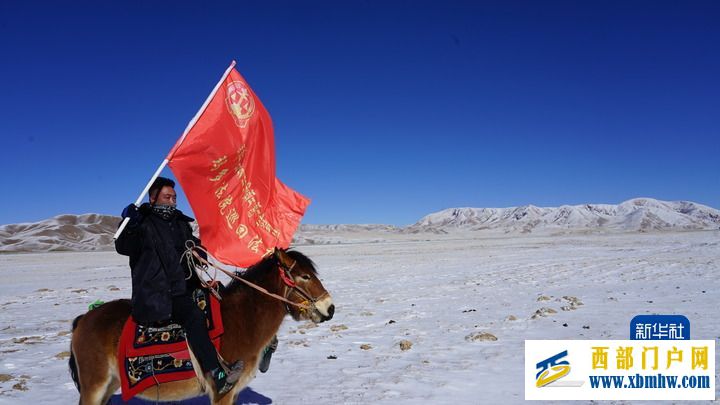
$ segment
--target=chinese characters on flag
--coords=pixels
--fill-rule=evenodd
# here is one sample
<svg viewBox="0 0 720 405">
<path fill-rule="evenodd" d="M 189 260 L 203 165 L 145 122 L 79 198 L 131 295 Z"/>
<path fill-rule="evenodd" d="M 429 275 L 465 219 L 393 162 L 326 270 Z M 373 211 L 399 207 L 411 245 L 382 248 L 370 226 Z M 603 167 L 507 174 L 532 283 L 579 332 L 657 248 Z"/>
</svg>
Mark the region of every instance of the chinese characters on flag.
<svg viewBox="0 0 720 405">
<path fill-rule="evenodd" d="M 215 258 L 224 263 L 240 267 L 250 267 L 276 247 L 287 248 L 310 200 L 281 183 L 276 177 L 273 128 L 269 114 L 242 76 L 235 70 L 234 61 L 201 111 L 167 156 L 171 169 L 185 191 L 200 227 L 200 234 L 204 245 Z"/>
</svg>

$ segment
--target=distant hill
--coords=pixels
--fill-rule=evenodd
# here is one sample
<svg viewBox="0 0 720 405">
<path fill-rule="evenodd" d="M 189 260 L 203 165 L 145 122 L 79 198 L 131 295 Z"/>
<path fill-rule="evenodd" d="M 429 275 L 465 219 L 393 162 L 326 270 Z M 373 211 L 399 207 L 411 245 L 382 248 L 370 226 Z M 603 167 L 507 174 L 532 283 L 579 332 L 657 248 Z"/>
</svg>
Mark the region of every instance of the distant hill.
<svg viewBox="0 0 720 405">
<path fill-rule="evenodd" d="M 539 231 L 586 230 L 630 231 L 656 231 L 720 229 L 720 211 L 710 207 L 692 202 L 684 201 L 667 202 L 648 198 L 635 198 L 616 205 L 603 204 L 565 205 L 558 207 L 539 207 L 531 205 L 506 208 L 451 208 L 425 216 L 418 222 L 402 230 L 411 233 L 423 232 L 448 233 L 461 230 L 477 231 L 494 230 L 506 233 L 527 233 Z"/>
<path fill-rule="evenodd" d="M 314 225 L 302 224 L 294 238 L 294 244 L 331 244 L 352 242 L 383 242 L 390 235 L 429 233 L 444 234 L 459 232 L 491 232 L 509 234 L 553 232 L 636 232 L 659 231 L 720 230 L 720 211 L 704 205 L 686 201 L 667 202 L 648 198 L 635 198 L 616 205 L 603 204 L 565 205 L 558 207 L 537 207 L 532 205 L 506 208 L 451 208 L 425 216 L 415 224 L 402 228 L 389 225 L 357 225 L 349 224 L 327 225 Z M 120 221 L 120 217 L 97 214 L 68 215 L 54 217 L 40 222 L 5 225 L 0 226 L 0 252 L 92 251 L 114 249 L 112 237 Z"/>
<path fill-rule="evenodd" d="M 67 214 L 57 216 L 40 222 L 12 224 L 0 226 L 0 252 L 65 251 L 88 251 L 113 249 L 112 238 L 121 217 L 97 214 L 72 215 Z"/>
</svg>

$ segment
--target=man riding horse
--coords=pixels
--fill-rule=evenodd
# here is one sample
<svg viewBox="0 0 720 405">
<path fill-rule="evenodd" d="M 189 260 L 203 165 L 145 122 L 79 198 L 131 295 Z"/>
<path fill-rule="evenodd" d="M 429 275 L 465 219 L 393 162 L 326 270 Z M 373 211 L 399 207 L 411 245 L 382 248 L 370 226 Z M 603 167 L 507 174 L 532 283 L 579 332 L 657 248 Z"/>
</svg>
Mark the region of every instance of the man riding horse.
<svg viewBox="0 0 720 405">
<path fill-rule="evenodd" d="M 132 315 L 137 323 L 152 324 L 171 321 L 180 324 L 185 332 L 188 344 L 198 361 L 204 375 L 214 380 L 217 393 L 221 395 L 231 390 L 242 372 L 242 366 L 239 362 L 229 365 L 220 359 L 209 337 L 205 315 L 193 301 L 192 292 L 201 285 L 199 277 L 189 268 L 185 254 L 187 241 L 191 241 L 198 247 L 202 242 L 193 235 L 189 222 L 195 221 L 176 208 L 175 182 L 159 176 L 149 189 L 149 203 L 144 203 L 140 207 L 130 204 L 123 210 L 122 217 L 131 219 L 126 228 L 115 242 L 116 252 L 129 257 L 132 279 Z M 261 371 L 266 372 L 274 347 L 268 347 L 260 364 Z"/>
</svg>

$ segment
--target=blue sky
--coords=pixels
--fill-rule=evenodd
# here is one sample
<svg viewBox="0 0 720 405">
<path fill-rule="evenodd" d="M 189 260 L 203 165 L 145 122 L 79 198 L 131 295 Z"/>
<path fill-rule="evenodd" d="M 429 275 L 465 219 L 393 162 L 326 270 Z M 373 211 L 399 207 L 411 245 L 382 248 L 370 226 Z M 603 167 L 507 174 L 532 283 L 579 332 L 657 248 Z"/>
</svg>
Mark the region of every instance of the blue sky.
<svg viewBox="0 0 720 405">
<path fill-rule="evenodd" d="M 296 2 L 0 2 L 0 133 L 3 143 L 0 161 L 4 197 L 0 202 L 0 224 L 40 220 L 62 213 L 117 213 L 136 197 L 232 59 L 271 113 L 275 128 L 278 177 L 312 199 L 304 223 L 369 223 L 408 224 L 431 212 L 458 206 L 491 207 L 619 202 L 638 196 L 670 200 L 690 200 L 720 208 L 720 5 L 716 2 L 568 2 L 510 1 L 426 2 L 418 1 Z"/>
</svg>

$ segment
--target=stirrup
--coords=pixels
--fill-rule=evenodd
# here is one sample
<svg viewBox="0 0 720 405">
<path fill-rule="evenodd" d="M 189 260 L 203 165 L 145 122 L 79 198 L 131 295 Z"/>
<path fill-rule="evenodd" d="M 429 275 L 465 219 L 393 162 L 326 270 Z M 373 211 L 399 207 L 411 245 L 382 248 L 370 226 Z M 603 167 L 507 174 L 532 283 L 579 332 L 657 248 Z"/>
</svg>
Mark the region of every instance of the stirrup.
<svg viewBox="0 0 720 405">
<path fill-rule="evenodd" d="M 238 377 L 242 371 L 244 367 L 244 363 L 241 359 L 230 364 L 223 361 L 220 362 L 221 366 L 228 375 L 231 375 L 237 373 Z"/>
<path fill-rule="evenodd" d="M 218 361 L 220 366 L 227 374 L 231 374 L 237 371 L 242 371 L 244 367 L 244 363 L 241 359 L 236 361 L 231 364 L 226 361 L 218 352 L 217 355 Z"/>
</svg>

